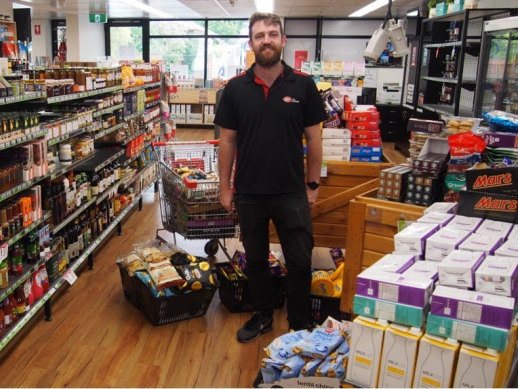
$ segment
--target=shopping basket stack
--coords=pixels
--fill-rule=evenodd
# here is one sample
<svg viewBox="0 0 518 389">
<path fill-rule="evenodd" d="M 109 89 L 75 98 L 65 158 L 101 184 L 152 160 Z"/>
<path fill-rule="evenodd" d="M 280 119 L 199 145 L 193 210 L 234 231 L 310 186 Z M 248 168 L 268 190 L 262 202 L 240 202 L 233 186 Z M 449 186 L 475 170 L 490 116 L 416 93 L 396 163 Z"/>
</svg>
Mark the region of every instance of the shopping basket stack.
<svg viewBox="0 0 518 389">
<path fill-rule="evenodd" d="M 219 200 L 219 178 L 217 174 L 218 141 L 208 141 L 206 142 L 163 142 L 155 144 L 155 149 L 158 155 L 159 165 L 159 188 L 162 223 L 165 229 L 174 233 L 178 233 L 186 239 L 209 239 L 214 240 L 218 238 L 233 237 L 237 236 L 237 218 L 224 209 Z M 206 254 L 213 255 L 214 251 Z"/>
</svg>

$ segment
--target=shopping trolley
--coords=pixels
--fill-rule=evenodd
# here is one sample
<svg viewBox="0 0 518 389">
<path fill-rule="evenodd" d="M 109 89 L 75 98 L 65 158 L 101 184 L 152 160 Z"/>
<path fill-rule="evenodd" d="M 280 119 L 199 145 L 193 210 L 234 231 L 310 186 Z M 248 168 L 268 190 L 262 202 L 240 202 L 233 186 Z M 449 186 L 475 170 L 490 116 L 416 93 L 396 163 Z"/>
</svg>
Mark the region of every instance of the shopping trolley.
<svg viewBox="0 0 518 389">
<path fill-rule="evenodd" d="M 219 178 L 217 172 L 217 164 L 219 140 L 212 141 L 178 142 L 154 142 L 154 146 L 159 164 L 159 191 L 161 216 L 164 229 L 172 233 L 176 245 L 176 232 L 186 239 L 209 239 L 204 248 L 208 256 L 213 257 L 220 246 L 226 255 L 230 259 L 224 243 L 219 238 L 233 238 L 239 235 L 237 217 L 224 209 L 220 202 Z M 161 229 L 156 231 L 158 237 Z"/>
</svg>

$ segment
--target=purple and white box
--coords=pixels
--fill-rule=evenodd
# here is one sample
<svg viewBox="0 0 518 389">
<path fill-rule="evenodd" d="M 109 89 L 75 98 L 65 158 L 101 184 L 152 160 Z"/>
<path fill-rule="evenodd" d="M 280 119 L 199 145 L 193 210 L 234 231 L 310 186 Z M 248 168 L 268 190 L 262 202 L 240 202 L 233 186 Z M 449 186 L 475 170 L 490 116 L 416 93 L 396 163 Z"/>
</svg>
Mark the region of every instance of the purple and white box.
<svg viewBox="0 0 518 389">
<path fill-rule="evenodd" d="M 462 230 L 453 229 L 448 226 L 446 226 L 435 233 L 426 240 L 425 259 L 431 261 L 436 261 L 441 262 L 453 251 L 457 249 L 462 242 L 471 234 L 471 232 Z"/>
<path fill-rule="evenodd" d="M 455 214 L 455 212 L 457 208 L 457 203 L 449 202 L 435 202 L 423 211 L 424 214 L 434 212 L 451 214 Z"/>
<path fill-rule="evenodd" d="M 502 243 L 503 239 L 499 236 L 483 234 L 473 233 L 464 240 L 459 246 L 459 250 L 478 251 L 482 251 L 486 253 L 486 255 L 493 255 L 495 251 Z"/>
<path fill-rule="evenodd" d="M 420 223 L 425 223 L 438 224 L 442 227 L 441 228 L 448 224 L 451 219 L 453 219 L 455 215 L 451 214 L 435 212 L 431 212 L 425 214 L 416 221 Z"/>
<path fill-rule="evenodd" d="M 398 273 L 400 274 L 413 265 L 416 260 L 415 255 L 411 254 L 402 254 L 395 253 L 391 254 L 387 254 L 369 267 L 369 270 L 383 271 L 387 272 Z"/>
<path fill-rule="evenodd" d="M 394 236 L 395 253 L 408 253 L 420 256 L 424 255 L 425 243 L 427 238 L 439 229 L 438 225 L 417 222 L 410 225 L 400 232 L 395 235 Z"/>
<path fill-rule="evenodd" d="M 518 258 L 494 256 L 488 256 L 483 262 L 476 271 L 475 274 L 476 279 L 475 284 L 476 291 L 493 294 L 501 295 L 510 297 L 514 297 L 518 296 Z"/>
<path fill-rule="evenodd" d="M 421 278 L 421 277 L 426 278 L 431 278 L 435 283 L 438 279 L 438 262 L 428 261 L 417 261 L 409 268 L 402 274 L 406 276 L 414 278 L 414 277 Z"/>
<path fill-rule="evenodd" d="M 457 215 L 449 222 L 449 227 L 452 228 L 468 231 L 472 232 L 476 230 L 483 220 L 482 218 L 465 216 L 461 215 Z"/>
<path fill-rule="evenodd" d="M 464 290 L 438 285 L 432 295 L 430 313 L 432 314 L 475 323 L 478 323 L 499 328 L 510 329 L 513 319 L 513 315 L 515 302 L 514 298 L 473 291 Z"/>
<path fill-rule="evenodd" d="M 473 288 L 475 285 L 475 272 L 485 257 L 484 252 L 479 252 L 459 250 L 454 250 L 438 265 L 439 277 L 439 284 L 442 285 L 464 288 Z"/>
<path fill-rule="evenodd" d="M 502 256 L 518 258 L 518 237 L 513 239 L 510 238 L 505 242 L 496 250 L 495 251 L 495 255 L 500 256 Z"/>
<path fill-rule="evenodd" d="M 415 278 L 396 273 L 383 272 L 372 270 L 366 270 L 357 276 L 356 289 L 356 294 L 372 298 L 424 308 L 429 304 L 429 298 L 433 290 L 434 283 L 432 279 L 424 278 Z"/>
<path fill-rule="evenodd" d="M 513 223 L 497 221 L 485 219 L 481 225 L 477 228 L 476 233 L 494 235 L 498 236 L 504 239 L 507 237 L 514 225 Z"/>
<path fill-rule="evenodd" d="M 507 238 L 509 240 L 518 240 L 518 225 L 515 224 L 513 228 L 509 234 Z"/>
</svg>

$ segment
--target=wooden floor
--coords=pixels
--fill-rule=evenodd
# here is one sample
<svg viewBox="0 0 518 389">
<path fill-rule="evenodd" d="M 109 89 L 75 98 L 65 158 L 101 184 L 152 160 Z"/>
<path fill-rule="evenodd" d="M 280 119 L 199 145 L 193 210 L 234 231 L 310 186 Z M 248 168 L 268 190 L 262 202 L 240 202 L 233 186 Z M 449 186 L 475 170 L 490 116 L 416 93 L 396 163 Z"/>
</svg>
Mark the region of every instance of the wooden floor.
<svg viewBox="0 0 518 389">
<path fill-rule="evenodd" d="M 114 235 L 104 247 L 96 253 L 94 270 L 84 269 L 74 285 L 65 287 L 63 293 L 53 300 L 53 321 L 45 321 L 43 314 L 37 315 L 25 331 L 18 335 L 0 355 L 0 387 L 250 387 L 257 373 L 264 354 L 263 350 L 273 339 L 287 331 L 286 313 L 284 309 L 275 311 L 274 330 L 247 344 L 236 342 L 235 332 L 250 317 L 248 313 L 229 313 L 220 302 L 217 292 L 205 317 L 156 327 L 150 324 L 144 315 L 124 298 L 119 272 L 115 262 L 119 255 L 129 252 L 132 244 L 154 238 L 157 228 L 161 227 L 157 195 L 151 190 L 144 195 L 143 210 L 132 213 L 123 225 L 122 236 Z M 203 255 L 204 241 L 185 240 L 179 237 L 176 244 L 195 255 Z M 183 130 L 178 133 L 178 139 L 210 139 L 213 131 L 201 130 Z M 227 240 L 226 245 L 231 253 L 241 245 L 235 240 Z M 217 254 L 219 260 L 226 260 L 221 250 Z"/>
</svg>

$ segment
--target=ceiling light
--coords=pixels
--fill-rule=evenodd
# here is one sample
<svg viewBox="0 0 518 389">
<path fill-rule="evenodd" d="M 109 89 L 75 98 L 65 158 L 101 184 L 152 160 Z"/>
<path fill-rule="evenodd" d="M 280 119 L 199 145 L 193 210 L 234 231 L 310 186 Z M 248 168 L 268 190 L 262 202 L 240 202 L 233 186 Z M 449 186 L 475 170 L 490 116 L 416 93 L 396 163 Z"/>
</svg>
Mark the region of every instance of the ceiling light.
<svg viewBox="0 0 518 389">
<path fill-rule="evenodd" d="M 388 0 L 376 0 L 372 2 L 349 15 L 349 17 L 361 17 L 378 9 L 388 4 Z"/>
<path fill-rule="evenodd" d="M 418 16 L 418 10 L 413 10 L 415 11 L 410 11 L 412 12 L 407 13 L 407 16 Z"/>
<path fill-rule="evenodd" d="M 257 12 L 270 13 L 274 12 L 274 0 L 254 0 L 255 5 Z"/>
<path fill-rule="evenodd" d="M 165 18 L 169 18 L 173 17 L 170 14 L 149 6 L 138 1 L 134 0 L 118 0 L 126 4 L 142 10 L 148 13 L 159 17 Z"/>
</svg>

